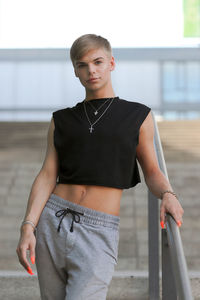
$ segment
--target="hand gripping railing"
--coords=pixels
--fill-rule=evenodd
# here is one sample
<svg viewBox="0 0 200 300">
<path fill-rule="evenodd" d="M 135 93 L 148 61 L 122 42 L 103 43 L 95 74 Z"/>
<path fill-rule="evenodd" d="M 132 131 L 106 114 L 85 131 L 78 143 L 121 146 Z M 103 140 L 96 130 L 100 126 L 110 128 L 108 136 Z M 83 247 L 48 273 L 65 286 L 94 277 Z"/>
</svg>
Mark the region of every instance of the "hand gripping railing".
<svg viewBox="0 0 200 300">
<path fill-rule="evenodd" d="M 162 300 L 173 300 L 177 299 L 182 300 L 193 300 L 189 277 L 180 234 L 179 228 L 171 215 L 167 213 L 166 229 L 162 229 Z M 160 299 L 159 278 L 159 200 L 148 190 L 148 226 L 149 230 L 148 234 L 149 238 L 149 300 L 156 300 Z M 168 176 L 159 133 L 156 121 L 154 115 L 152 114 L 154 122 L 155 133 L 154 134 L 154 143 L 158 161 L 161 170 L 168 180 Z"/>
</svg>

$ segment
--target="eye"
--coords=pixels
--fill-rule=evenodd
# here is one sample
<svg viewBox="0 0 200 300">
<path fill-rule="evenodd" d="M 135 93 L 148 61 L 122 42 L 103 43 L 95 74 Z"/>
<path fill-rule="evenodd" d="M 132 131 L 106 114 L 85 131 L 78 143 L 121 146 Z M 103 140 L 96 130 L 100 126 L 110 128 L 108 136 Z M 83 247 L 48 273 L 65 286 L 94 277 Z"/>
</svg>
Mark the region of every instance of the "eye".
<svg viewBox="0 0 200 300">
<path fill-rule="evenodd" d="M 96 61 L 96 64 L 101 64 L 103 62 L 101 61 Z"/>
<path fill-rule="evenodd" d="M 85 66 L 86 65 L 78 65 L 78 68 L 81 68 Z"/>
</svg>

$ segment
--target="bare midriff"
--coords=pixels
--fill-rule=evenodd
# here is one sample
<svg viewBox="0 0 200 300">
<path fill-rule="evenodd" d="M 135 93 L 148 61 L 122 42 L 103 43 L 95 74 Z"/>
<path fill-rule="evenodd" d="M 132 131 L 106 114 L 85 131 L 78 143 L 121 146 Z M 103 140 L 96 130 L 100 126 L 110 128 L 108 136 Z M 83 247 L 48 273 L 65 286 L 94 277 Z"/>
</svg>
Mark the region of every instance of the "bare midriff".
<svg viewBox="0 0 200 300">
<path fill-rule="evenodd" d="M 85 185 L 69 184 L 57 184 L 53 192 L 56 195 L 64 199 L 72 202 L 95 210 L 114 215 L 119 216 L 120 210 L 120 202 L 123 190 L 123 189 L 109 187 L 103 186 Z"/>
</svg>

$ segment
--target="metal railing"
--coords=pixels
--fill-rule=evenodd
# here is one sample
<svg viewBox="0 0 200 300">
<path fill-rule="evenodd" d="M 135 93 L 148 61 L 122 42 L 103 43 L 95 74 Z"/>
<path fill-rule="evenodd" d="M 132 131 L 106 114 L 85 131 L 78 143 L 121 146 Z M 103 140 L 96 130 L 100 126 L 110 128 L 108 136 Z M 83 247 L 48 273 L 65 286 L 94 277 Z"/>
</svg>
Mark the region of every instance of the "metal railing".
<svg viewBox="0 0 200 300">
<path fill-rule="evenodd" d="M 175 221 L 171 215 L 167 213 L 166 229 L 162 229 L 162 256 L 162 300 L 173 300 L 177 299 L 184 300 L 191 300 L 193 299 L 189 277 L 185 258 L 179 229 Z M 149 300 L 155 300 L 160 299 L 159 253 L 159 200 L 148 190 L 148 207 L 149 215 L 148 213 L 149 243 Z M 154 137 L 154 143 L 159 164 L 161 170 L 168 180 L 168 176 L 158 129 L 154 115 L 153 114 L 155 132 Z"/>
</svg>

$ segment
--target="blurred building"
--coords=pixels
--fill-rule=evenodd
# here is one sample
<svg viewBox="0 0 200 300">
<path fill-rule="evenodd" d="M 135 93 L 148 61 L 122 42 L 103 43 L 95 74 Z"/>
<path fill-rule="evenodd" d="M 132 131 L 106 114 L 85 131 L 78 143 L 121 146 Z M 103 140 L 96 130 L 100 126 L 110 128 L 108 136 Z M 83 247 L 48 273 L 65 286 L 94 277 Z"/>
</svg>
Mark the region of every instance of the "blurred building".
<svg viewBox="0 0 200 300">
<path fill-rule="evenodd" d="M 148 105 L 152 108 L 156 115 L 168 119 L 187 119 L 200 118 L 200 48 L 196 47 L 178 48 L 114 48 L 113 51 L 116 63 L 116 68 L 112 73 L 113 84 L 116 96 L 132 101 L 140 102 Z M 8 120 L 11 121 L 21 120 L 40 121 L 50 121 L 52 111 L 61 108 L 74 105 L 85 98 L 84 89 L 77 78 L 74 75 L 73 67 L 69 58 L 69 49 L 0 49 L 0 121 Z"/>
</svg>

